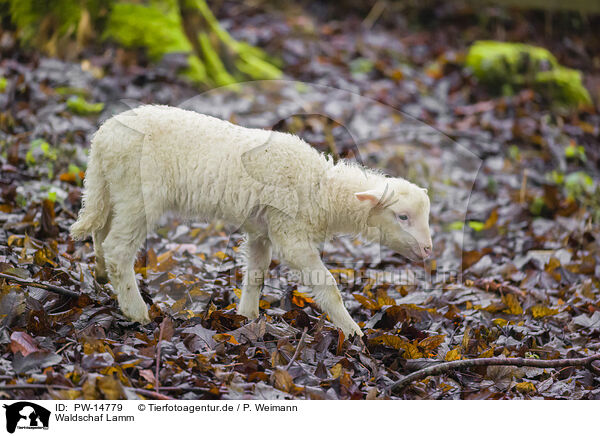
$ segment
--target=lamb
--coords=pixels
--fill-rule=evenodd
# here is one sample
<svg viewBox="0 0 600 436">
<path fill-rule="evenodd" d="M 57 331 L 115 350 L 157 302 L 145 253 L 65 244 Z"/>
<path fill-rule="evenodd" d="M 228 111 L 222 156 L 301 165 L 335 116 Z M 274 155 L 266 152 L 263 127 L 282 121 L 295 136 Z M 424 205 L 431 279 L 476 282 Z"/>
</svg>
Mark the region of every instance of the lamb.
<svg viewBox="0 0 600 436">
<path fill-rule="evenodd" d="M 312 297 L 346 336 L 363 334 L 346 309 L 335 280 L 320 258 L 318 245 L 337 234 L 361 235 L 370 240 L 376 240 L 414 261 L 428 258 L 432 249 L 429 222 L 430 205 L 427 190 L 400 178 L 393 178 L 345 161 L 336 164 L 295 135 L 265 130 L 246 128 L 209 116 L 168 106 L 147 105 L 121 113 L 106 121 L 93 136 L 85 181 L 82 210 L 70 230 L 73 239 L 80 240 L 92 234 L 96 258 L 95 275 L 99 283 L 111 282 L 123 314 L 131 320 L 146 324 L 150 321 L 147 308 L 138 290 L 133 267 L 138 249 L 164 213 L 169 210 L 204 220 L 220 219 L 239 227 L 247 235 L 242 250 L 246 258 L 241 298 L 237 308 L 238 313 L 252 319 L 258 318 L 260 292 L 274 252 L 299 274 L 302 283 L 310 287 Z"/>
</svg>

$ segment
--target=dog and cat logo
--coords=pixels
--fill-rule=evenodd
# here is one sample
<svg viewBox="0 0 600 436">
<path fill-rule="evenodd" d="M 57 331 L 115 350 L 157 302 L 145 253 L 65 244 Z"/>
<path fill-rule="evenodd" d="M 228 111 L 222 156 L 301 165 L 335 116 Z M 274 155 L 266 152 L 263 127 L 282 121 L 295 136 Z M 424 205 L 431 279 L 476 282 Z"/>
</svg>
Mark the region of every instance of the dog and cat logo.
<svg viewBox="0 0 600 436">
<path fill-rule="evenodd" d="M 6 429 L 10 434 L 14 433 L 16 429 L 48 429 L 51 412 L 45 408 L 34 403 L 25 401 L 21 401 L 8 405 L 4 405 L 6 417 Z"/>
</svg>

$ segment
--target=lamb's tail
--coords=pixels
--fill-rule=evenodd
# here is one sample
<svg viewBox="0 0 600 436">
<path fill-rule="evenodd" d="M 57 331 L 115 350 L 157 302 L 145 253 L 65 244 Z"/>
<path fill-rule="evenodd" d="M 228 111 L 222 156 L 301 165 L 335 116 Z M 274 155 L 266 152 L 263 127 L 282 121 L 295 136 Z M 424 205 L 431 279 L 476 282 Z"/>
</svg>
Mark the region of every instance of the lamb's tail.
<svg viewBox="0 0 600 436">
<path fill-rule="evenodd" d="M 75 240 L 81 240 L 90 235 L 95 231 L 101 229 L 105 224 L 108 218 L 110 211 L 110 200 L 109 196 L 108 185 L 102 172 L 99 161 L 94 155 L 94 147 L 91 149 L 90 158 L 84 181 L 83 206 L 79 213 L 78 220 L 70 227 L 70 235 Z"/>
</svg>

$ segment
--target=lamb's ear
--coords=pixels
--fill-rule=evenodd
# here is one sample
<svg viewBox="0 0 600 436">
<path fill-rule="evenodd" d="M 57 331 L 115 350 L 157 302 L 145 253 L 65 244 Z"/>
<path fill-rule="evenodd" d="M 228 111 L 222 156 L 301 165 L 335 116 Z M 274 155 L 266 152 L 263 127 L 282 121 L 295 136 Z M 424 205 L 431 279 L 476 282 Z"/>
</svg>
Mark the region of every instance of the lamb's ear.
<svg viewBox="0 0 600 436">
<path fill-rule="evenodd" d="M 383 194 L 381 191 L 375 190 L 369 190 L 362 192 L 358 192 L 354 194 L 357 199 L 362 202 L 368 202 L 372 206 L 377 206 L 380 202 L 381 198 Z"/>
<path fill-rule="evenodd" d="M 428 189 L 426 188 L 422 188 L 422 189 L 426 195 L 428 193 Z"/>
</svg>

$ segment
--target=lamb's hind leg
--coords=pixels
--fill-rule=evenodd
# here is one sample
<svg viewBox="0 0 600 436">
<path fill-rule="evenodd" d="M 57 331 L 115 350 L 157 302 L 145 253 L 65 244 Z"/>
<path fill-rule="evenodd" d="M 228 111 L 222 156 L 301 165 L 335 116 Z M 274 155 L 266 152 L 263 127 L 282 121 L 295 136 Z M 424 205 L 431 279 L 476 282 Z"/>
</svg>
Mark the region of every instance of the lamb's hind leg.
<svg viewBox="0 0 600 436">
<path fill-rule="evenodd" d="M 244 250 L 246 258 L 246 264 L 243 281 L 242 293 L 237 312 L 241 315 L 245 316 L 250 319 L 256 319 L 259 315 L 259 299 L 265 276 L 271 261 L 271 244 L 268 238 L 251 235 L 249 235 L 244 245 Z"/>
<path fill-rule="evenodd" d="M 106 266 L 103 244 L 109 232 L 111 227 L 112 213 L 110 213 L 104 226 L 100 230 L 93 232 L 92 238 L 93 238 L 94 249 L 96 258 L 95 273 L 96 281 L 101 284 L 106 284 L 108 281 L 108 276 Z"/>
<path fill-rule="evenodd" d="M 107 270 L 113 288 L 118 300 L 120 308 L 124 315 L 133 321 L 144 323 L 150 322 L 147 307 L 141 296 L 135 279 L 134 266 L 137 251 L 147 235 L 146 218 L 143 207 L 137 207 L 129 202 L 115 208 L 110 230 L 104 242 L 103 247 Z"/>
</svg>

